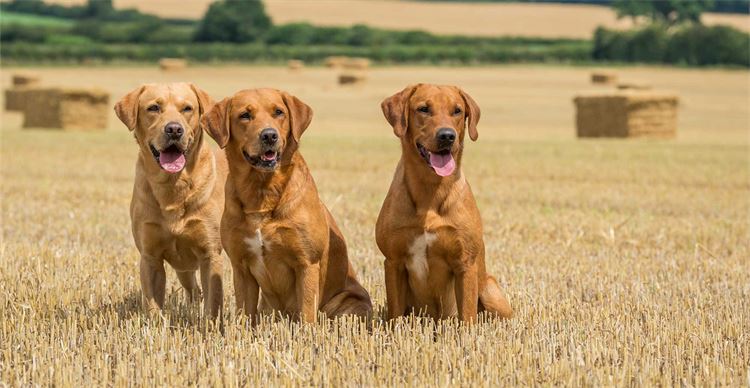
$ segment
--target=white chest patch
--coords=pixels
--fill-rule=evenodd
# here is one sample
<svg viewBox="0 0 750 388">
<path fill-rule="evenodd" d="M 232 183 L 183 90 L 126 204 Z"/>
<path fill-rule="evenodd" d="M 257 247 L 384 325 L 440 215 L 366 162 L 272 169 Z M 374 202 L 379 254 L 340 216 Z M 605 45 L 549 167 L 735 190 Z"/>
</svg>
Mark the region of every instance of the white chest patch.
<svg viewBox="0 0 750 388">
<path fill-rule="evenodd" d="M 427 249 L 437 238 L 435 233 L 426 232 L 421 235 L 417 236 L 409 248 L 409 252 L 411 256 L 406 265 L 409 275 L 415 277 L 415 279 L 421 282 L 426 280 L 429 270 L 429 266 L 427 260 Z"/>
<path fill-rule="evenodd" d="M 262 234 L 260 229 L 256 229 L 256 233 L 254 237 L 245 237 L 244 241 L 247 245 L 250 252 L 255 256 L 254 260 L 251 260 L 251 272 L 257 277 L 262 276 L 265 271 L 264 259 L 263 255 L 264 243 Z"/>
</svg>

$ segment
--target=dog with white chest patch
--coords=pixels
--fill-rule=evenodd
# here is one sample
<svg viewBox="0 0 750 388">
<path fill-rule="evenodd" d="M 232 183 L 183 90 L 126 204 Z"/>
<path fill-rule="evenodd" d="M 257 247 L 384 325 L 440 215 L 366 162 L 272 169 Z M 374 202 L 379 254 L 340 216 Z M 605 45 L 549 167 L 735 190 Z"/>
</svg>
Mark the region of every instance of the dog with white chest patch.
<svg viewBox="0 0 750 388">
<path fill-rule="evenodd" d="M 480 108 L 469 95 L 457 87 L 417 84 L 408 87 L 383 101 L 381 105 L 384 115 L 401 141 L 402 155 L 376 223 L 376 242 L 385 257 L 385 280 L 389 320 L 413 312 L 424 313 L 434 318 L 456 317 L 466 322 L 473 322 L 482 310 L 504 319 L 512 316 L 512 309 L 495 279 L 486 272 L 483 236 L 481 219 L 470 187 L 461 170 L 461 160 L 466 132 L 473 141 L 478 138 L 477 125 L 480 115 Z"/>
<path fill-rule="evenodd" d="M 205 316 L 214 318 L 219 315 L 223 300 L 222 268 L 223 264 L 219 227 L 224 201 L 224 191 L 227 169 L 223 155 L 214 153 L 205 142 L 199 119 L 213 103 L 207 93 L 191 83 L 146 84 L 130 92 L 117 102 L 114 108 L 118 117 L 132 132 L 140 149 L 137 161 L 134 186 L 130 209 L 133 237 L 141 256 L 140 273 L 144 308 L 149 311 L 160 310 L 164 304 L 166 280 L 164 261 L 173 267 L 190 301 L 197 300 L 204 296 Z M 200 269 L 203 294 L 197 284 L 195 274 Z"/>
<path fill-rule="evenodd" d="M 203 118 L 203 124 L 208 132 L 225 151 L 229 166 L 229 174 L 226 186 L 226 204 L 221 224 L 221 238 L 232 264 L 237 306 L 254 320 L 259 312 L 277 312 L 300 319 L 304 322 L 314 322 L 319 310 L 332 317 L 348 314 L 370 317 L 372 310 L 369 294 L 359 283 L 348 258 L 344 238 L 331 214 L 319 198 L 316 186 L 298 147 L 302 135 L 312 121 L 312 109 L 293 95 L 273 89 L 255 89 L 240 91 L 216 104 Z"/>
</svg>

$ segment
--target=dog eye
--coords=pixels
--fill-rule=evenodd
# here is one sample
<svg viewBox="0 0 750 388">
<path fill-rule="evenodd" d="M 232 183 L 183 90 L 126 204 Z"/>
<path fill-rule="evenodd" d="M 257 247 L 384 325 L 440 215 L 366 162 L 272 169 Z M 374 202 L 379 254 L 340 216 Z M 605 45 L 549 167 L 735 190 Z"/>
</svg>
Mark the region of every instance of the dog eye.
<svg viewBox="0 0 750 388">
<path fill-rule="evenodd" d="M 185 112 L 192 112 L 193 110 L 194 109 L 190 106 L 185 106 L 182 111 Z"/>
<path fill-rule="evenodd" d="M 159 105 L 155 104 L 152 104 L 146 109 L 150 112 L 159 112 L 160 110 L 160 109 Z"/>
<path fill-rule="evenodd" d="M 245 112 L 240 115 L 240 119 L 248 120 L 251 119 L 251 116 L 249 112 Z"/>
<path fill-rule="evenodd" d="M 277 117 L 283 115 L 284 112 L 280 109 L 277 108 L 274 113 L 274 116 Z"/>
<path fill-rule="evenodd" d="M 456 107 L 453 113 L 455 115 L 461 114 L 462 112 L 461 108 L 457 107 Z"/>
<path fill-rule="evenodd" d="M 429 107 L 427 106 L 422 106 L 417 109 L 420 112 L 425 113 L 429 113 L 430 111 Z"/>
</svg>

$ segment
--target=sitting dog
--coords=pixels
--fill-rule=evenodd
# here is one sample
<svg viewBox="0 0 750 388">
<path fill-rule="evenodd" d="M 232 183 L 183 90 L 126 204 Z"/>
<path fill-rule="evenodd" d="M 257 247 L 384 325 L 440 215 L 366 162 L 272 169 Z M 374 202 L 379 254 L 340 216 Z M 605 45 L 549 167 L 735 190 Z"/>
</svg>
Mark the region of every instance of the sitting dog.
<svg viewBox="0 0 750 388">
<path fill-rule="evenodd" d="M 369 295 L 359 283 L 348 259 L 345 241 L 331 214 L 319 198 L 316 186 L 298 147 L 300 138 L 312 120 L 312 109 L 295 97 L 281 91 L 270 89 L 242 90 L 218 103 L 203 117 L 203 126 L 225 151 L 229 167 L 226 189 L 226 204 L 221 224 L 222 243 L 231 260 L 238 308 L 254 319 L 259 311 L 275 310 L 289 316 L 298 317 L 304 322 L 314 322 L 318 309 L 331 317 L 349 314 L 369 317 L 372 309 Z"/>
<path fill-rule="evenodd" d="M 418 84 L 410 86 L 383 101 L 381 107 L 386 118 L 401 141 L 402 155 L 378 218 L 376 229 L 377 245 L 385 257 L 385 280 L 387 296 L 388 317 L 392 319 L 415 311 L 436 318 L 458 317 L 464 322 L 473 322 L 479 312 L 485 311 L 507 319 L 513 312 L 494 278 L 485 271 L 485 252 L 481 220 L 471 189 L 460 168 L 466 130 L 472 140 L 476 140 L 480 109 L 470 96 L 457 87 Z"/>
<path fill-rule="evenodd" d="M 124 96 L 115 106 L 116 115 L 133 133 L 140 150 L 137 161 L 134 187 L 130 210 L 133 236 L 141 256 L 140 271 L 144 308 L 149 311 L 163 309 L 165 294 L 165 261 L 173 267 L 190 300 L 198 300 L 202 294 L 196 283 L 195 272 L 200 268 L 201 282 L 205 294 L 204 310 L 207 317 L 216 317 L 220 312 L 223 300 L 221 243 L 219 229 L 224 202 L 224 191 L 227 169 L 223 155 L 215 156 L 204 141 L 199 118 L 212 106 L 212 99 L 203 91 L 190 83 L 143 85 Z"/>
</svg>

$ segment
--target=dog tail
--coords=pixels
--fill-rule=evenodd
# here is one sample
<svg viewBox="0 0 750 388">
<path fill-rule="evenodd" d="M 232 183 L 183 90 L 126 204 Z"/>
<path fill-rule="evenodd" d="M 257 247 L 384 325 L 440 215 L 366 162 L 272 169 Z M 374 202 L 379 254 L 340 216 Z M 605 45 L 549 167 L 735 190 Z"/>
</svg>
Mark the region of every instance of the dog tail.
<svg viewBox="0 0 750 388">
<path fill-rule="evenodd" d="M 484 310 L 501 318 L 507 319 L 512 317 L 513 311 L 507 299 L 501 290 L 495 278 L 487 274 L 484 285 L 479 294 L 480 303 Z"/>
</svg>

